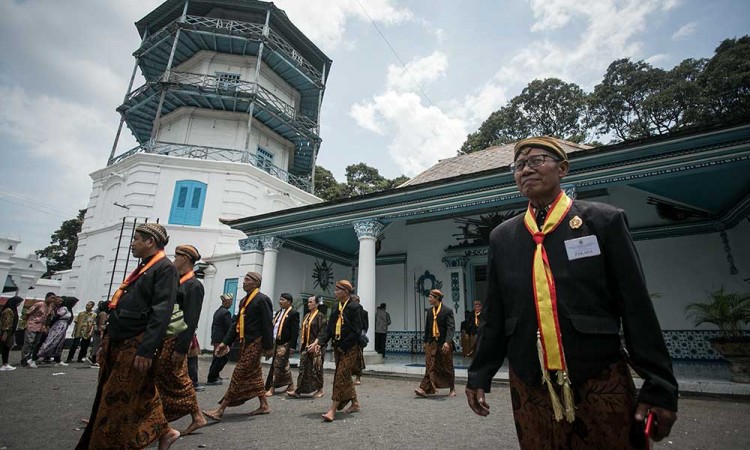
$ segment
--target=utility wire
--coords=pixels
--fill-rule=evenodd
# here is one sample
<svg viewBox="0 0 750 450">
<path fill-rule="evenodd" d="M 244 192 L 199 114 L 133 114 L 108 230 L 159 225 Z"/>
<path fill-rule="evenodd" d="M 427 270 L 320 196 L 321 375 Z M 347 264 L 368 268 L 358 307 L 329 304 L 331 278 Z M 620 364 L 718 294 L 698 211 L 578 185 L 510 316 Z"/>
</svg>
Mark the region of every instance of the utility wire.
<svg viewBox="0 0 750 450">
<path fill-rule="evenodd" d="M 360 0 L 356 1 L 380 36 L 386 44 L 405 71 L 413 81 L 422 95 L 431 106 L 439 110 L 445 119 L 445 115 L 439 107 L 435 105 L 417 80 L 410 71 L 407 66 L 372 18 Z M 455 138 L 456 138 L 450 126 L 446 127 L 449 133 Z"/>
<path fill-rule="evenodd" d="M 55 213 L 43 208 L 39 207 L 34 207 L 24 203 L 7 198 L 0 197 L 0 201 L 5 201 L 17 206 L 21 206 L 22 207 L 27 208 L 36 212 L 40 212 L 46 214 L 59 218 L 66 220 L 70 219 L 70 216 L 64 216 L 60 214 Z"/>
<path fill-rule="evenodd" d="M 78 215 L 72 213 L 70 211 L 55 207 L 28 196 L 22 194 L 0 190 L 0 197 L 4 196 L 12 198 L 16 200 L 28 203 L 38 207 L 53 211 L 57 213 L 62 214 L 67 216 L 74 215 L 72 216 Z"/>
</svg>

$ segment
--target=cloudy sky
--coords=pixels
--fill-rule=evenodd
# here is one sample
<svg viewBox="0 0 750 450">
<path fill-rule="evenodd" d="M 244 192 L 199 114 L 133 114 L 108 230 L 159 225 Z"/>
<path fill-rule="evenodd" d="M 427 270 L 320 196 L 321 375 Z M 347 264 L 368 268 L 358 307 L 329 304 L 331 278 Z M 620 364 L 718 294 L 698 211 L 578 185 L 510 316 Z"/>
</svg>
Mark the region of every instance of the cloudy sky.
<svg viewBox="0 0 750 450">
<path fill-rule="evenodd" d="M 435 0 L 278 0 L 273 2 L 334 61 L 325 95 L 322 114 L 322 145 L 319 163 L 343 180 L 345 166 L 362 161 L 379 169 L 386 176 L 415 175 L 442 158 L 454 156 L 467 134 L 476 130 L 483 120 L 536 78 L 557 77 L 590 91 L 614 59 L 628 57 L 668 69 L 687 57 L 710 57 L 722 39 L 750 34 L 750 3 L 746 0 L 518 0 L 449 1 Z M 134 24 L 162 0 L 0 0 L 0 146 L 0 235 L 17 235 L 24 241 L 19 250 L 22 255 L 43 247 L 63 220 L 71 218 L 87 204 L 91 186 L 88 174 L 106 164 L 119 120 L 114 108 L 122 102 L 134 61 L 132 55 L 140 43 Z M 126 129 L 117 150 L 118 155 L 136 144 Z"/>
</svg>

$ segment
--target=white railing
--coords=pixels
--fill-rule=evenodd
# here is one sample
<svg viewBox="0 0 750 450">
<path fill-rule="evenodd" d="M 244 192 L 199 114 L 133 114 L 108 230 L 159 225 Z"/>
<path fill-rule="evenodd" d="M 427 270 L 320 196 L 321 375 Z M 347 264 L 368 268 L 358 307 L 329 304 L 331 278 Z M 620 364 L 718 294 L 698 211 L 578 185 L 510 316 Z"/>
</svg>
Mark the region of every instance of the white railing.
<svg viewBox="0 0 750 450">
<path fill-rule="evenodd" d="M 114 158 L 108 165 L 112 165 L 138 153 L 151 153 L 172 156 L 208 160 L 235 162 L 250 164 L 293 186 L 308 192 L 312 192 L 312 186 L 310 178 L 296 176 L 281 168 L 272 164 L 269 160 L 248 151 L 232 149 L 203 146 L 170 143 L 154 141 L 150 141 L 126 152 Z"/>
</svg>

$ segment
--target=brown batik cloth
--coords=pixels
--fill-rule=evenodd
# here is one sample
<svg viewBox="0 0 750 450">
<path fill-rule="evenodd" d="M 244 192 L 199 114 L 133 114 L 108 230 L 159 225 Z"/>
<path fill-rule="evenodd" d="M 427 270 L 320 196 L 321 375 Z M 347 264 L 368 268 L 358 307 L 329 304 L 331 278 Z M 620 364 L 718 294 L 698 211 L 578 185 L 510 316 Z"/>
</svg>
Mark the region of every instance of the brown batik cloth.
<svg viewBox="0 0 750 450">
<path fill-rule="evenodd" d="M 284 344 L 276 344 L 273 359 L 267 380 L 265 386 L 266 390 L 273 388 L 285 387 L 293 384 L 293 380 L 289 361 L 290 351 L 290 343 Z"/>
<path fill-rule="evenodd" d="M 546 450 L 571 449 L 628 449 L 646 449 L 645 445 L 642 424 L 634 421 L 634 415 L 637 401 L 634 384 L 625 360 L 621 360 L 612 364 L 596 376 L 589 379 L 579 386 L 574 386 L 575 406 L 575 420 L 572 424 L 564 420 L 559 422 L 555 421 L 547 388 L 540 383 L 531 387 L 516 376 L 511 367 L 509 374 L 512 404 L 517 435 L 521 449 Z"/>
<path fill-rule="evenodd" d="M 464 338 L 462 338 L 462 355 L 465 357 L 473 357 L 476 345 L 477 337 L 476 335 L 472 335 L 466 334 Z"/>
<path fill-rule="evenodd" d="M 359 364 L 359 346 L 354 346 L 345 353 L 339 348 L 334 349 L 335 360 L 336 368 L 334 376 L 332 395 L 332 400 L 340 403 L 339 407 L 341 407 L 351 400 L 356 399 L 356 392 L 352 377 Z"/>
<path fill-rule="evenodd" d="M 156 374 L 156 382 L 162 402 L 165 417 L 170 422 L 199 411 L 198 403 L 192 381 L 188 375 L 187 356 L 183 357 L 180 363 L 173 363 L 172 358 L 176 338 L 168 338 L 163 343 Z"/>
<path fill-rule="evenodd" d="M 358 350 L 358 360 L 354 370 L 353 374 L 358 377 L 362 377 L 363 371 L 366 367 L 365 362 L 363 351 L 363 348 L 358 346 L 357 348 Z"/>
<path fill-rule="evenodd" d="M 154 358 L 154 363 L 145 376 L 135 370 L 133 365 L 137 350 L 143 335 L 118 342 L 112 342 L 106 336 L 101 344 L 104 362 L 100 369 L 96 395 L 88 424 L 76 448 L 81 449 L 139 449 L 147 447 L 170 428 L 163 412 L 162 404 L 155 382 L 158 357 Z"/>
<path fill-rule="evenodd" d="M 240 354 L 240 358 L 234 369 L 229 387 L 224 396 L 218 403 L 222 403 L 223 400 L 228 400 L 228 406 L 238 406 L 253 398 L 259 397 L 265 395 L 261 364 L 262 347 L 260 336 L 250 343 L 244 343 Z"/>
<path fill-rule="evenodd" d="M 425 355 L 426 367 L 425 374 L 419 386 L 426 394 L 434 394 L 436 389 L 445 388 L 454 388 L 455 378 L 452 346 L 448 351 L 444 351 L 441 344 L 433 342 L 425 344 Z"/>
<path fill-rule="evenodd" d="M 299 369 L 296 392 L 303 394 L 316 392 L 323 388 L 324 381 L 323 370 L 323 356 L 325 349 L 321 347 L 321 354 L 316 355 L 310 352 L 304 351 L 300 354 Z"/>
</svg>

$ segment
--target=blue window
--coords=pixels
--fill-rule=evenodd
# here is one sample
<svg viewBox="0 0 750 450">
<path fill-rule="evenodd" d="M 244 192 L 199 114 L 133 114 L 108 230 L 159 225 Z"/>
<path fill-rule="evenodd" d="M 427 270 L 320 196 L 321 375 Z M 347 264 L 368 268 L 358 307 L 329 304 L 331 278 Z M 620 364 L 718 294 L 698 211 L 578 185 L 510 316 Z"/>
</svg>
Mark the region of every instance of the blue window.
<svg viewBox="0 0 750 450">
<path fill-rule="evenodd" d="M 271 152 L 260 147 L 257 147 L 257 153 L 256 155 L 258 163 L 258 167 L 266 172 L 271 173 L 274 166 L 274 154 Z"/>
<path fill-rule="evenodd" d="M 181 180 L 176 183 L 169 219 L 169 224 L 200 226 L 201 224 L 207 185 L 198 181 L 188 180 Z"/>
<path fill-rule="evenodd" d="M 227 294 L 231 293 L 234 297 L 233 303 L 229 310 L 234 316 L 235 312 L 235 307 L 239 300 L 237 293 L 238 283 L 238 278 L 233 278 L 229 279 L 225 279 L 223 293 Z"/>
</svg>

